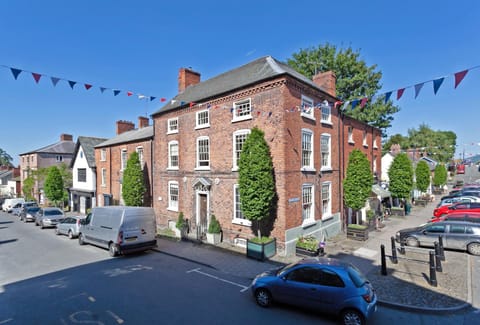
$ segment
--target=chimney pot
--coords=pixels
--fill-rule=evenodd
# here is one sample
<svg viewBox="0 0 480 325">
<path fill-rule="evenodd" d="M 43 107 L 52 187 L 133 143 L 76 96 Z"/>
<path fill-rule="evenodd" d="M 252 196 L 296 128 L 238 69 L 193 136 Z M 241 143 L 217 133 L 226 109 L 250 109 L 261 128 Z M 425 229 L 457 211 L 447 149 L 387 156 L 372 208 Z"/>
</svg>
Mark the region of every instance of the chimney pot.
<svg viewBox="0 0 480 325">
<path fill-rule="evenodd" d="M 188 68 L 180 68 L 178 78 L 178 92 L 181 93 L 185 90 L 188 86 L 198 84 L 200 81 L 200 73 L 194 71 Z"/>
<path fill-rule="evenodd" d="M 134 129 L 135 127 L 134 123 L 129 121 L 120 120 L 116 122 L 116 134 L 118 135 L 123 133 Z"/>
<path fill-rule="evenodd" d="M 139 129 L 142 128 L 149 126 L 149 118 L 147 117 L 139 116 L 138 121 L 138 127 Z"/>
<path fill-rule="evenodd" d="M 61 134 L 60 137 L 60 141 L 73 141 L 73 136 L 69 134 Z"/>
<path fill-rule="evenodd" d="M 334 72 L 332 71 L 327 71 L 325 72 L 321 72 L 317 74 L 312 77 L 312 80 L 315 84 L 323 89 L 329 94 L 334 97 L 336 97 L 336 76 Z"/>
</svg>

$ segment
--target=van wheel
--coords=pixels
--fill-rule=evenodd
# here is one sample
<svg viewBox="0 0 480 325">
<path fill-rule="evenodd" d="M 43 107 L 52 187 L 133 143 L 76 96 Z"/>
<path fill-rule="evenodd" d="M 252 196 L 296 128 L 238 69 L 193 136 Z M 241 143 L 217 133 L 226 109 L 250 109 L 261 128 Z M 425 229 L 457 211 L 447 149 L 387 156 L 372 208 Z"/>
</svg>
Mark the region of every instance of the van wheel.
<svg viewBox="0 0 480 325">
<path fill-rule="evenodd" d="M 80 245 L 85 245 L 84 236 L 82 233 L 80 233 L 78 239 L 79 246 Z"/>
<path fill-rule="evenodd" d="M 68 237 L 69 239 L 73 239 L 73 234 L 71 230 L 69 230 L 68 233 Z"/>
<path fill-rule="evenodd" d="M 467 248 L 468 252 L 473 255 L 479 256 L 480 254 L 480 244 L 478 243 L 472 243 L 467 246 Z"/>
<path fill-rule="evenodd" d="M 114 243 L 110 243 L 109 248 L 109 255 L 112 257 L 114 257 L 118 255 L 118 250 L 115 244 Z"/>
</svg>

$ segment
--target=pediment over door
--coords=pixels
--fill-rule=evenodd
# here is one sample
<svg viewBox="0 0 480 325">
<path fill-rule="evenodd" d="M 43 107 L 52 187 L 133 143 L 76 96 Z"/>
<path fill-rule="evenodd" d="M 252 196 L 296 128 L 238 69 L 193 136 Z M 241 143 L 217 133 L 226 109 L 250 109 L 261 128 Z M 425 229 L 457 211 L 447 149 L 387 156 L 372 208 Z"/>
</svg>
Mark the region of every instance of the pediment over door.
<svg viewBox="0 0 480 325">
<path fill-rule="evenodd" d="M 207 179 L 209 178 L 202 177 L 198 177 L 200 178 L 196 178 L 193 183 L 193 187 L 195 190 L 204 191 L 209 191 L 212 184 L 211 180 Z"/>
</svg>

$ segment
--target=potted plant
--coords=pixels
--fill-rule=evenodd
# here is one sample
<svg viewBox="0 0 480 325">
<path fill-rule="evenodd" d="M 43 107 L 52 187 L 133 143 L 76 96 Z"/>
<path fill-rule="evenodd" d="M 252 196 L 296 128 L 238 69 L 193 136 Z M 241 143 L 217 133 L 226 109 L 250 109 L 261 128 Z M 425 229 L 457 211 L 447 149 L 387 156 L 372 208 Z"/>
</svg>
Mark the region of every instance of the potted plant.
<svg viewBox="0 0 480 325">
<path fill-rule="evenodd" d="M 303 237 L 303 236 L 297 240 L 296 245 L 296 255 L 303 256 L 317 256 L 319 252 L 319 240 L 312 236 Z"/>
<path fill-rule="evenodd" d="M 252 258 L 259 260 L 264 260 L 273 256 L 276 254 L 276 240 L 277 239 L 263 236 L 261 237 L 254 237 L 251 239 L 247 239 L 247 257 Z"/>
<path fill-rule="evenodd" d="M 208 228 L 206 236 L 207 236 L 207 242 L 214 245 L 220 243 L 221 239 L 221 228 L 220 224 L 216 218 L 215 215 L 211 215 L 211 219 Z"/>
<path fill-rule="evenodd" d="M 368 239 L 368 227 L 365 225 L 353 224 L 349 224 L 347 227 L 347 238 L 353 239 L 356 240 L 360 240 L 364 241 Z"/>
<path fill-rule="evenodd" d="M 176 223 L 176 227 L 175 231 L 176 237 L 177 237 L 182 239 L 186 237 L 187 227 L 187 223 L 184 217 L 184 216 L 183 212 L 180 212 Z"/>
</svg>

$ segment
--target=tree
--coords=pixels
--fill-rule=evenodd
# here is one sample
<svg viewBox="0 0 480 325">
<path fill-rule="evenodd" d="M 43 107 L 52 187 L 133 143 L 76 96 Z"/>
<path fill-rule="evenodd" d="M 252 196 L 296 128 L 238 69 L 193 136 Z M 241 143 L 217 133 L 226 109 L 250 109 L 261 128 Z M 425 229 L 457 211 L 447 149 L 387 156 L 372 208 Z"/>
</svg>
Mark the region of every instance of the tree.
<svg viewBox="0 0 480 325">
<path fill-rule="evenodd" d="M 389 152 L 391 149 L 392 145 L 396 145 L 397 144 L 402 148 L 408 148 L 410 147 L 410 143 L 408 137 L 403 136 L 400 134 L 397 134 L 393 135 L 385 141 L 382 147 L 382 152 L 385 153 Z"/>
<path fill-rule="evenodd" d="M 122 192 L 122 196 L 126 205 L 129 206 L 142 206 L 146 189 L 143 171 L 141 167 L 139 157 L 137 152 L 133 152 L 127 161 L 127 164 L 123 174 Z"/>
<path fill-rule="evenodd" d="M 327 43 L 316 48 L 312 47 L 308 49 L 301 49 L 298 53 L 294 53 L 287 63 L 294 69 L 309 78 L 319 72 L 333 71 L 336 76 L 336 84 L 337 96 L 344 101 L 358 99 L 366 97 L 370 98 L 380 90 L 382 86 L 380 82 L 382 75 L 377 69 L 377 65 L 367 66 L 366 62 L 361 60 L 359 51 L 355 51 L 350 48 L 337 50 L 336 46 Z M 383 130 L 384 136 L 387 128 L 391 127 L 391 123 L 393 119 L 393 114 L 397 113 L 400 109 L 390 101 L 385 102 L 385 98 L 378 98 L 373 102 L 369 102 L 361 109 L 359 104 L 355 109 L 345 111 L 346 114 Z"/>
<path fill-rule="evenodd" d="M 24 179 L 22 189 L 22 191 L 27 201 L 33 201 L 34 199 L 34 195 L 33 191 L 35 182 L 35 178 L 34 180 L 33 176 L 28 176 L 28 177 Z"/>
<path fill-rule="evenodd" d="M 435 187 L 439 187 L 445 185 L 447 181 L 447 172 L 446 168 L 444 164 L 437 164 L 434 171 L 433 184 Z"/>
<path fill-rule="evenodd" d="M 13 160 L 12 158 L 7 152 L 0 148 L 0 166 L 12 166 L 12 162 Z"/>
<path fill-rule="evenodd" d="M 430 170 L 429 166 L 426 161 L 422 160 L 420 160 L 417 165 L 415 170 L 416 188 L 422 192 L 426 192 L 430 184 Z"/>
<path fill-rule="evenodd" d="M 389 190 L 394 198 L 401 198 L 405 199 L 409 197 L 411 192 L 413 188 L 413 166 L 406 153 L 399 153 L 394 159 L 388 171 L 389 179 Z"/>
<path fill-rule="evenodd" d="M 56 166 L 52 166 L 48 168 L 48 173 L 44 185 L 44 190 L 46 197 L 56 205 L 57 205 L 58 201 L 62 201 L 63 199 L 64 185 L 62 177 L 59 170 Z"/>
<path fill-rule="evenodd" d="M 365 206 L 366 202 L 372 191 L 372 185 L 374 181 L 373 176 L 368 159 L 364 153 L 357 149 L 353 149 L 349 156 L 348 164 L 346 172 L 346 177 L 343 182 L 344 190 L 344 197 L 345 205 L 353 210 L 355 217 L 357 212 L 357 211 Z"/>
<path fill-rule="evenodd" d="M 264 132 L 254 126 L 243 145 L 239 160 L 239 187 L 241 206 L 241 210 L 246 219 L 257 222 L 256 223 L 259 238 L 263 232 L 268 232 L 267 225 L 262 222 L 272 216 L 275 196 L 275 186 L 272 161 L 269 147 L 264 138 Z"/>
</svg>

